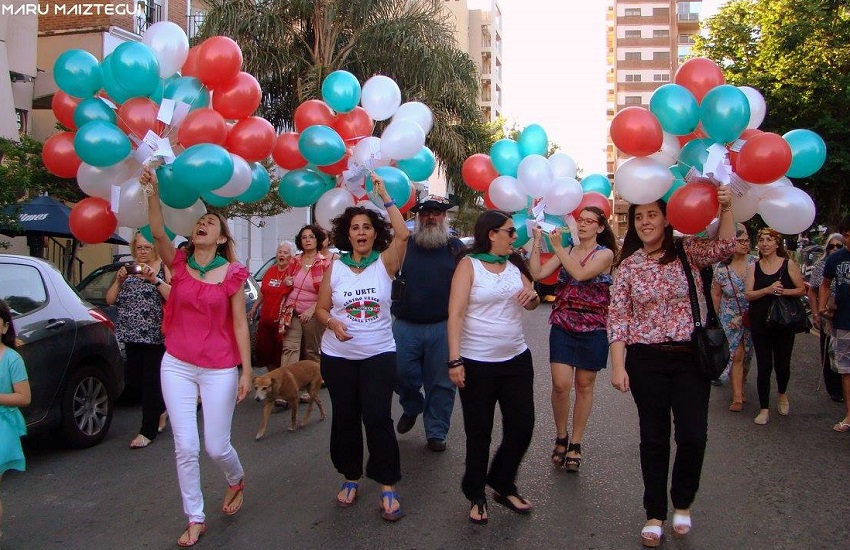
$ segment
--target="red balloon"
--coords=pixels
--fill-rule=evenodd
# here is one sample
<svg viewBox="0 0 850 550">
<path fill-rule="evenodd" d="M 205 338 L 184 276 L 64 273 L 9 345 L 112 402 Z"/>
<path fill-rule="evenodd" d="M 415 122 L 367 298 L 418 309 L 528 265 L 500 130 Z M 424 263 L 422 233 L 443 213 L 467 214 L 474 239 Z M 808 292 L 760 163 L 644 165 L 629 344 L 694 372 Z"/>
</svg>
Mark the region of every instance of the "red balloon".
<svg viewBox="0 0 850 550">
<path fill-rule="evenodd" d="M 712 184 L 707 182 L 698 182 L 685 185 L 681 187 L 673 193 L 667 205 L 666 216 L 669 223 L 677 230 L 685 234 L 695 234 L 703 231 L 716 216 L 719 206 L 716 187 Z"/>
<path fill-rule="evenodd" d="M 744 141 L 748 140 L 757 135 L 764 133 L 763 131 L 755 128 L 749 128 L 744 130 L 741 134 L 738 139 Z M 729 152 L 729 156 L 730 164 L 733 170 L 733 171 L 737 173 L 737 165 L 739 153 L 738 151 L 734 151 L 730 149 Z"/>
<path fill-rule="evenodd" d="M 612 205 L 608 198 L 597 192 L 587 192 L 583 194 L 581 202 L 578 206 L 571 214 L 576 218 L 578 218 L 582 210 L 588 207 L 596 207 L 603 211 L 605 218 L 610 218 L 612 211 Z"/>
<path fill-rule="evenodd" d="M 51 103 L 52 110 L 59 123 L 71 130 L 76 129 L 73 117 L 76 108 L 81 100 L 70 95 L 58 89 L 54 94 Z"/>
<path fill-rule="evenodd" d="M 486 191 L 493 180 L 499 175 L 492 163 L 490 155 L 482 153 L 477 153 L 468 157 L 464 162 L 462 166 L 462 178 L 467 185 L 471 188 L 478 191 Z"/>
<path fill-rule="evenodd" d="M 220 113 L 210 108 L 199 108 L 189 113 L 180 125 L 177 136 L 178 142 L 186 148 L 201 143 L 211 143 L 224 146 L 227 140 L 228 130 L 227 124 Z"/>
<path fill-rule="evenodd" d="M 79 167 L 82 162 L 75 151 L 74 144 L 74 132 L 60 132 L 51 136 L 45 141 L 42 151 L 42 159 L 46 169 L 51 173 L 61 178 L 75 178 Z"/>
<path fill-rule="evenodd" d="M 346 142 L 350 144 L 371 135 L 374 128 L 374 123 L 367 111 L 358 105 L 351 112 L 338 114 L 335 118 L 331 126 L 342 138 Z"/>
<path fill-rule="evenodd" d="M 226 148 L 232 153 L 240 156 L 248 162 L 258 162 L 270 156 L 275 146 L 276 133 L 273 127 L 268 121 L 261 117 L 248 117 L 235 124 L 229 132 L 226 143 Z"/>
<path fill-rule="evenodd" d="M 128 100 L 121 105 L 117 111 L 117 126 L 129 136 L 134 136 L 141 140 L 150 129 L 158 135 L 161 135 L 165 126 L 163 122 L 157 119 L 159 107 L 155 102 L 147 98 L 141 97 L 135 97 Z"/>
<path fill-rule="evenodd" d="M 244 72 L 239 72 L 235 78 L 223 84 L 216 89 L 212 97 L 212 107 L 224 117 L 230 119 L 242 119 L 252 115 L 258 107 L 261 101 L 261 88 L 259 83 L 251 74 Z"/>
<path fill-rule="evenodd" d="M 200 44 L 190 48 L 188 55 L 180 71 L 181 76 L 186 77 L 192 77 L 199 78 L 198 58 L 201 46 Z"/>
<path fill-rule="evenodd" d="M 413 184 L 411 182 L 410 189 L 410 193 L 408 201 L 403 205 L 399 209 L 402 214 L 406 214 L 416 203 L 417 199 L 417 195 L 416 190 Z"/>
<path fill-rule="evenodd" d="M 116 228 L 118 223 L 116 216 L 111 210 L 108 202 L 100 198 L 90 197 L 82 200 L 72 208 L 69 218 L 69 226 L 72 233 L 78 240 L 88 244 L 102 243 L 112 235 Z"/>
<path fill-rule="evenodd" d="M 739 151 L 736 166 L 736 172 L 745 181 L 756 184 L 765 184 L 773 182 L 785 175 L 791 165 L 792 159 L 792 154 L 790 146 L 780 135 L 773 133 L 763 133 L 749 138 Z"/>
<path fill-rule="evenodd" d="M 294 116 L 294 123 L 297 132 L 301 132 L 308 127 L 314 125 L 322 125 L 332 127 L 334 122 L 334 113 L 327 104 L 320 100 L 312 99 L 301 103 L 296 109 Z"/>
<path fill-rule="evenodd" d="M 696 129 L 692 132 L 688 134 L 677 137 L 681 148 L 690 141 L 697 139 L 701 139 L 707 137 L 706 133 L 705 133 L 701 123 L 699 123 Z"/>
<path fill-rule="evenodd" d="M 544 278 L 539 280 L 540 283 L 546 285 L 556 285 L 558 281 L 559 269 L 555 269 L 552 274 Z M 540 259 L 541 265 L 546 263 L 555 254 L 551 253 L 545 252 L 540 254 Z"/>
<path fill-rule="evenodd" d="M 243 59 L 241 50 L 237 43 L 229 37 L 221 36 L 214 36 L 201 43 L 197 58 L 198 77 L 208 88 L 215 88 L 235 78 L 241 70 Z"/>
<path fill-rule="evenodd" d="M 499 208 L 494 204 L 493 204 L 489 196 L 489 195 L 488 191 L 485 191 L 483 195 L 483 201 L 485 206 L 489 209 L 497 210 Z"/>
<path fill-rule="evenodd" d="M 346 170 L 348 166 L 348 161 L 350 157 L 350 152 L 346 152 L 346 154 L 340 160 L 333 164 L 324 166 L 318 166 L 318 170 L 326 174 L 336 176 L 342 174 L 342 172 Z"/>
<path fill-rule="evenodd" d="M 653 113 L 642 107 L 632 106 L 625 108 L 617 113 L 611 122 L 610 131 L 611 138 L 616 147 L 625 153 L 634 156 L 648 156 L 660 150 L 663 142 L 663 133 L 660 123 Z"/>
<path fill-rule="evenodd" d="M 708 91 L 717 86 L 725 84 L 725 78 L 719 66 L 713 61 L 706 58 L 698 57 L 689 59 L 678 68 L 674 78 L 674 82 L 688 89 L 695 97 L 699 104 Z"/>
<path fill-rule="evenodd" d="M 274 161 L 278 166 L 287 170 L 295 170 L 305 166 L 309 163 L 301 154 L 298 146 L 299 134 L 294 132 L 283 132 L 277 138 L 271 154 Z"/>
</svg>

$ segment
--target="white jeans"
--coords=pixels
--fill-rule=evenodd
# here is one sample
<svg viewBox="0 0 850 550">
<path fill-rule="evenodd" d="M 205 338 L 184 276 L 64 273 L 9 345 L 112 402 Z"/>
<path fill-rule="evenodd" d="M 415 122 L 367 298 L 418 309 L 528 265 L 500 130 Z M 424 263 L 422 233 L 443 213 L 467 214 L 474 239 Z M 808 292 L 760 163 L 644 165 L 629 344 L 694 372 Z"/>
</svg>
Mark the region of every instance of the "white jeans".
<svg viewBox="0 0 850 550">
<path fill-rule="evenodd" d="M 236 403 L 238 376 L 236 367 L 222 369 L 202 368 L 180 360 L 165 352 L 162 362 L 161 373 L 162 392 L 174 437 L 176 464 L 184 511 L 189 521 L 199 523 L 205 521 L 199 462 L 200 440 L 197 419 L 197 398 L 199 393 L 202 401 L 205 450 L 210 457 L 224 472 L 228 485 L 237 485 L 245 474 L 236 451 L 231 444 L 230 437 L 232 418 Z"/>
</svg>

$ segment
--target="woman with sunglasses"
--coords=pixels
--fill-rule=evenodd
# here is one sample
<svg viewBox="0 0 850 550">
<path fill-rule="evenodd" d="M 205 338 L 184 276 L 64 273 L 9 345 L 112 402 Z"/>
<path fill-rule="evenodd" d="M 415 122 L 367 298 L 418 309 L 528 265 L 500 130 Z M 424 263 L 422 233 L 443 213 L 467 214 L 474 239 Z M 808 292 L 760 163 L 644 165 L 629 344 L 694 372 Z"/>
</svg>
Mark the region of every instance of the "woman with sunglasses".
<svg viewBox="0 0 850 550">
<path fill-rule="evenodd" d="M 578 238 L 567 251 L 562 244 L 560 229 L 552 231 L 549 238 L 554 255 L 542 264 L 540 256 L 543 237 L 540 228 L 533 228 L 534 238 L 529 268 L 536 281 L 546 277 L 559 269 L 556 297 L 549 320 L 550 325 L 549 348 L 552 382 L 551 400 L 556 431 L 555 447 L 551 457 L 553 465 L 577 473 L 581 464 L 581 443 L 591 410 L 597 373 L 606 366 L 608 355 L 607 322 L 612 263 L 617 250 L 616 238 L 602 211 L 594 206 L 582 210 L 577 218 Z M 573 408 L 573 432 L 571 439 L 568 434 L 568 424 L 570 413 L 570 393 L 575 384 L 575 400 Z"/>
<path fill-rule="evenodd" d="M 530 443 L 534 425 L 533 376 L 532 358 L 522 331 L 522 310 L 534 310 L 539 304 L 539 297 L 533 289 L 529 270 L 512 246 L 517 237 L 511 214 L 497 210 L 489 210 L 480 215 L 474 227 L 474 240 L 470 249 L 462 252 L 452 280 L 447 323 L 449 354 L 448 368 L 451 380 L 459 388 L 466 436 L 466 457 L 462 488 L 466 498 L 470 500 L 469 521 L 485 525 L 488 521 L 485 484 L 494 489 L 494 500 L 519 514 L 529 514 L 533 505 L 518 494 L 515 481 L 520 463 Z M 503 439 L 488 469 L 495 406 L 497 402 L 502 413 Z"/>
<path fill-rule="evenodd" d="M 831 368 L 828 351 L 832 340 L 828 324 L 824 323 L 825 319 L 820 316 L 817 306 L 819 289 L 823 281 L 824 268 L 827 257 L 844 247 L 844 237 L 839 233 L 833 233 L 827 238 L 823 256 L 814 265 L 809 280 L 808 297 L 813 310 L 812 319 L 813 325 L 819 330 L 820 340 L 820 355 L 825 389 L 832 400 L 836 402 L 844 401 L 840 375 Z"/>
</svg>

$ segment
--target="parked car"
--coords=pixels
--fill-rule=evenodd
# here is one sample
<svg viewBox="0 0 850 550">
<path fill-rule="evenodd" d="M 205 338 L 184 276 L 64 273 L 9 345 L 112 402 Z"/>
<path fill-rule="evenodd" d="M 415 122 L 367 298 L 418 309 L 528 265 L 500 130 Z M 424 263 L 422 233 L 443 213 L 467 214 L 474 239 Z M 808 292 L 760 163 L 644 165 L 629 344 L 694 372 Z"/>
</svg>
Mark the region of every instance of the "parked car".
<svg viewBox="0 0 850 550">
<path fill-rule="evenodd" d="M 32 392 L 32 403 L 22 410 L 30 434 L 56 428 L 68 445 L 80 448 L 96 445 L 107 435 L 114 415 L 114 402 L 124 389 L 124 369 L 112 321 L 101 311 L 80 297 L 55 267 L 43 260 L 26 256 L 0 254 L 0 297 L 11 307 L 13 321 L 20 344 L 18 350 L 24 359 Z"/>
</svg>

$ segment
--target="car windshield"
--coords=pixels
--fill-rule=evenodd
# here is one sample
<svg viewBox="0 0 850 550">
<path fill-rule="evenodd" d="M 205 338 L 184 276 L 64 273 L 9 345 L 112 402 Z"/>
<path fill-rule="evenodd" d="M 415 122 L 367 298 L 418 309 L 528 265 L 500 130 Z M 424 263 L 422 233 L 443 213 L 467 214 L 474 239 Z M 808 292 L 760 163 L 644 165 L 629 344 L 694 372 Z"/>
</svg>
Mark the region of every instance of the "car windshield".
<svg viewBox="0 0 850 550">
<path fill-rule="evenodd" d="M 114 266 L 106 266 L 96 270 L 82 281 L 77 289 L 76 289 L 83 299 L 95 305 L 102 306 L 106 305 L 106 294 L 114 279 L 118 265 L 114 265 L 115 269 L 110 269 Z"/>
</svg>

